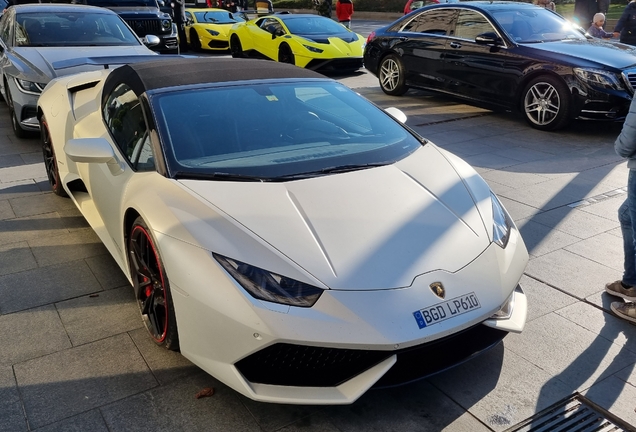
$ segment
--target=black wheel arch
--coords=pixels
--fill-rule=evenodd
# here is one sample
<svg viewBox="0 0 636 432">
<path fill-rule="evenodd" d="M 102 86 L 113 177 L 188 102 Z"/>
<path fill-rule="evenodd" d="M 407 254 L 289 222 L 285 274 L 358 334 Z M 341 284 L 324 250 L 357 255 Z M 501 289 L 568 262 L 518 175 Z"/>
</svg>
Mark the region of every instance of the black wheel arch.
<svg viewBox="0 0 636 432">
<path fill-rule="evenodd" d="M 513 105 L 515 110 L 522 113 L 524 109 L 523 104 L 524 91 L 531 81 L 541 76 L 550 76 L 559 80 L 568 88 L 570 101 L 571 103 L 573 102 L 572 91 L 572 87 L 566 78 L 569 75 L 560 73 L 552 69 L 541 68 L 530 71 L 526 74 L 519 83 L 516 90 Z"/>
</svg>

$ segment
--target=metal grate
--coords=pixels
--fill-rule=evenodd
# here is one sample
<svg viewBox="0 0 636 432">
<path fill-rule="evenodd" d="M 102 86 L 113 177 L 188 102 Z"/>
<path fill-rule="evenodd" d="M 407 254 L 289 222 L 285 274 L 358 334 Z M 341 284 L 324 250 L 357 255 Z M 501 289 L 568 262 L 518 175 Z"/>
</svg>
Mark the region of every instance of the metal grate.
<svg viewBox="0 0 636 432">
<path fill-rule="evenodd" d="M 635 428 L 579 394 L 579 392 L 555 404 L 503 432 L 636 432 Z"/>
</svg>

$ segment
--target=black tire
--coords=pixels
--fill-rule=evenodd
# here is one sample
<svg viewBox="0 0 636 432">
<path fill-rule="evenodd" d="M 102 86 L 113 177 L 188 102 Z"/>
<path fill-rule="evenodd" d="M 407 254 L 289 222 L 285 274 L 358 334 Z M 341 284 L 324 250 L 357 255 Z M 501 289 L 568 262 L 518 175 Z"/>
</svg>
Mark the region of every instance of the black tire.
<svg viewBox="0 0 636 432">
<path fill-rule="evenodd" d="M 40 136 L 42 145 L 43 157 L 47 176 L 53 192 L 55 194 L 62 197 L 69 197 L 62 185 L 60 178 L 57 161 L 47 122 L 43 115 L 39 122 L 40 126 Z"/>
<path fill-rule="evenodd" d="M 549 75 L 542 75 L 530 81 L 523 91 L 520 104 L 521 110 L 529 124 L 534 128 L 546 131 L 551 131 L 563 128 L 570 122 L 571 118 L 570 108 L 571 104 L 571 95 L 565 83 L 559 78 Z"/>
<path fill-rule="evenodd" d="M 202 50 L 202 48 L 200 40 L 198 34 L 195 29 L 191 29 L 190 32 L 190 47 L 191 47 L 193 51 L 198 51 Z"/>
<path fill-rule="evenodd" d="M 279 48 L 278 58 L 278 62 L 282 63 L 286 63 L 290 64 L 295 65 L 295 57 L 290 47 L 285 43 L 286 44 L 281 44 Z"/>
<path fill-rule="evenodd" d="M 20 125 L 16 115 L 10 90 L 7 81 L 5 81 L 5 91 L 7 98 L 7 104 L 9 108 L 12 126 L 15 136 L 19 138 L 27 138 L 33 135 L 23 129 Z"/>
<path fill-rule="evenodd" d="M 239 37 L 235 35 L 232 35 L 230 41 L 230 51 L 233 58 L 241 58 L 245 57 Z"/>
<path fill-rule="evenodd" d="M 178 351 L 179 347 L 178 333 L 174 307 L 167 277 L 164 266 L 151 231 L 143 219 L 139 216 L 134 222 L 130 231 L 128 239 L 129 266 L 137 300 L 145 327 L 153 340 L 157 345 L 162 346 L 169 350 Z"/>
<path fill-rule="evenodd" d="M 381 88 L 386 94 L 396 96 L 402 95 L 408 91 L 408 86 L 405 85 L 405 73 L 403 65 L 399 57 L 393 54 L 389 54 L 381 60 L 377 74 Z"/>
</svg>

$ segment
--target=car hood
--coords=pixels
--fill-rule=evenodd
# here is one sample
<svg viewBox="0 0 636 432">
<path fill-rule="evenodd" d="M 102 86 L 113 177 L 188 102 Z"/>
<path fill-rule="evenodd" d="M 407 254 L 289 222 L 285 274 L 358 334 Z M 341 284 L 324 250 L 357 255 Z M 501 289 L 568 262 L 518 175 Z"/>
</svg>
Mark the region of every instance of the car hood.
<svg viewBox="0 0 636 432">
<path fill-rule="evenodd" d="M 296 33 L 295 35 L 316 43 L 326 44 L 333 43 L 333 41 L 338 40 L 342 41 L 348 44 L 357 40 L 358 40 L 357 34 L 350 32 L 342 32 L 344 33 L 333 35 L 335 34 L 300 34 Z"/>
<path fill-rule="evenodd" d="M 214 210 L 222 212 L 239 223 L 245 230 L 250 231 L 332 289 L 351 290 L 389 289 L 409 286 L 417 275 L 437 270 L 455 272 L 474 260 L 490 244 L 489 233 L 483 220 L 480 211 L 491 206 L 490 197 L 477 205 L 463 180 L 437 148 L 428 144 L 403 160 L 392 165 L 295 181 L 276 183 L 178 180 L 183 186 L 210 203 Z M 215 250 L 202 239 L 201 246 Z"/>
<path fill-rule="evenodd" d="M 568 40 L 552 42 L 529 44 L 522 45 L 533 49 L 550 57 L 557 55 L 563 62 L 563 57 L 576 58 L 589 62 L 589 66 L 596 65 L 604 65 L 619 69 L 623 69 L 636 65 L 636 47 L 620 43 L 604 41 L 600 39 L 594 40 Z M 578 66 L 585 66 L 580 64 L 576 62 Z"/>
<path fill-rule="evenodd" d="M 135 46 L 116 46 L 94 47 L 18 47 L 14 49 L 14 54 L 19 61 L 23 63 L 20 74 L 16 76 L 34 82 L 47 83 L 52 79 L 59 76 L 72 74 L 96 69 L 96 65 L 85 65 L 70 67 L 62 69 L 54 69 L 54 64 L 61 61 L 79 58 L 142 55 L 151 55 L 156 54 L 142 45 Z"/>
</svg>

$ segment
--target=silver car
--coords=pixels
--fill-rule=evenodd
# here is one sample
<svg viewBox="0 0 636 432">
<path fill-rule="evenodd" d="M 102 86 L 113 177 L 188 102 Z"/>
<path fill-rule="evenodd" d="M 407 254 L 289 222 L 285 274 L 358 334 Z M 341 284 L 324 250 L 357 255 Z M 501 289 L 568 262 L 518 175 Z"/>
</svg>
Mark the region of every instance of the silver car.
<svg viewBox="0 0 636 432">
<path fill-rule="evenodd" d="M 17 137 L 24 137 L 39 130 L 37 115 L 37 101 L 41 92 L 50 80 L 61 75 L 76 73 L 98 68 L 104 63 L 125 63 L 125 60 L 115 61 L 113 57 L 124 59 L 131 56 L 157 55 L 146 47 L 158 43 L 158 38 L 152 35 L 140 40 L 123 20 L 115 13 L 107 9 L 83 5 L 61 4 L 26 4 L 9 7 L 0 20 L 0 91 L 10 109 L 13 129 Z M 100 63 L 99 59 L 109 59 Z"/>
</svg>

